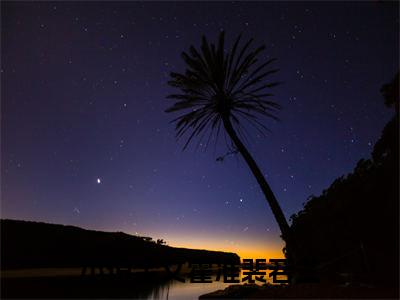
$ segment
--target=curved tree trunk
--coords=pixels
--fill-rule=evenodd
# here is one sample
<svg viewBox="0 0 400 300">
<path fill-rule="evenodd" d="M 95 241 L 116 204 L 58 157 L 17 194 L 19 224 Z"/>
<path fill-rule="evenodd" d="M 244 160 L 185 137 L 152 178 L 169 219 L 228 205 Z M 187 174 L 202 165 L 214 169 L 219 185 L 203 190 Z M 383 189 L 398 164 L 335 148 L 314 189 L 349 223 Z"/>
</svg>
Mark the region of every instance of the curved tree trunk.
<svg viewBox="0 0 400 300">
<path fill-rule="evenodd" d="M 234 129 L 228 116 L 223 117 L 223 123 L 226 130 L 228 134 L 239 151 L 244 158 L 260 186 L 263 192 L 277 222 L 282 233 L 282 237 L 285 241 L 287 245 L 290 238 L 290 228 L 285 217 L 281 208 L 276 198 L 269 185 L 265 179 L 261 171 L 253 158 L 237 135 Z"/>
</svg>

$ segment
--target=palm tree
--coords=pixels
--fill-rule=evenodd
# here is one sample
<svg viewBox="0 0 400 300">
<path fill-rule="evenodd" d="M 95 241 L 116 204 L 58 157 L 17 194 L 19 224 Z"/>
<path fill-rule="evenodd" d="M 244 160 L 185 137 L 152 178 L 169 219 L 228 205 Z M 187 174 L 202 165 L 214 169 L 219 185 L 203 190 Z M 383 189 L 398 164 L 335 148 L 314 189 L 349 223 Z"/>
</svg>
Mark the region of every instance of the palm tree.
<svg viewBox="0 0 400 300">
<path fill-rule="evenodd" d="M 171 79 L 168 84 L 180 90 L 181 94 L 172 94 L 166 97 L 177 101 L 166 112 L 186 111 L 185 113 L 172 121 L 176 123 L 177 138 L 180 138 L 191 130 L 183 149 L 185 149 L 193 139 L 201 134 L 201 139 L 208 133 L 208 142 L 215 133 L 217 139 L 222 125 L 237 151 L 241 153 L 260 186 L 267 200 L 279 226 L 287 248 L 290 235 L 290 228 L 279 204 L 271 188 L 265 179 L 260 169 L 241 139 L 245 130 L 243 122 L 247 122 L 263 135 L 267 129 L 260 121 L 259 117 L 264 116 L 276 119 L 275 112 L 280 109 L 280 105 L 267 99 L 273 95 L 265 91 L 280 83 L 277 82 L 266 82 L 267 77 L 278 71 L 277 69 L 265 69 L 276 59 L 270 59 L 262 63 L 258 63 L 258 56 L 265 49 L 265 45 L 249 50 L 253 39 L 246 42 L 243 47 L 239 46 L 241 37 L 237 38 L 231 50 L 224 51 L 224 32 L 221 31 L 217 47 L 209 43 L 203 35 L 200 51 L 191 45 L 189 53 L 183 52 L 182 57 L 186 65 L 186 73 L 170 73 Z"/>
</svg>

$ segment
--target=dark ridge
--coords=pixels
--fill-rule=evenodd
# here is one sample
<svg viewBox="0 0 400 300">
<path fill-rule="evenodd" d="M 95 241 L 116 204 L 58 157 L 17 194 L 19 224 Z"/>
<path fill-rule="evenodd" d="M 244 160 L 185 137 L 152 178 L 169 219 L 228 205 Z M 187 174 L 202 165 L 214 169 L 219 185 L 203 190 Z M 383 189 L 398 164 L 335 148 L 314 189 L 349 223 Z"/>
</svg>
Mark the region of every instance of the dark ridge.
<svg viewBox="0 0 400 300">
<path fill-rule="evenodd" d="M 50 267 L 64 267 L 103 266 L 142 268 L 163 267 L 167 265 L 189 262 L 190 263 L 237 263 L 241 260 L 238 255 L 234 253 L 170 247 L 154 241 L 148 237 L 133 236 L 122 232 L 107 232 L 83 229 L 78 227 L 27 221 L 13 220 L 1 220 L 1 269 L 39 268 Z"/>
</svg>

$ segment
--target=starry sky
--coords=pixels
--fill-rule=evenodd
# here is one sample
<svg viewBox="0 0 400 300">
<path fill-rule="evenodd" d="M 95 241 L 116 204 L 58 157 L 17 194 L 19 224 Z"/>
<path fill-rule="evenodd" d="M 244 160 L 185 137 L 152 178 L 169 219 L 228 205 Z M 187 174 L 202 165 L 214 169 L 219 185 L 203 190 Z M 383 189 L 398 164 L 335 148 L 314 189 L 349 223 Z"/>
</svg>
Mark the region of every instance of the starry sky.
<svg viewBox="0 0 400 300">
<path fill-rule="evenodd" d="M 165 97 L 174 91 L 167 83 L 170 71 L 181 72 L 185 69 L 180 53 L 191 45 L 199 46 L 202 34 L 215 41 L 220 30 L 225 30 L 228 46 L 241 32 L 246 39 L 254 36 L 256 43 L 268 46 L 261 59 L 277 58 L 274 67 L 281 69 L 273 78 L 285 83 L 274 88 L 275 101 L 282 105 L 278 122 L 266 119 L 264 123 L 271 131 L 265 138 L 252 132 L 246 144 L 261 168 L 277 197 L 287 218 L 299 210 L 310 195 L 318 195 L 336 178 L 351 171 L 359 159 L 368 157 L 385 124 L 391 117 L 392 111 L 384 107 L 379 88 L 392 79 L 399 66 L 399 29 L 398 2 L 218 2 L 125 2 L 117 3 L 95 2 L 1 2 L 1 217 L 75 225 L 90 229 L 117 231 L 165 239 L 169 245 L 232 251 L 244 257 L 269 258 L 281 256 L 282 243 L 278 228 L 266 201 L 243 159 L 238 155 L 229 155 L 220 163 L 215 158 L 226 153 L 225 143 L 217 143 L 207 149 L 202 145 L 182 151 L 183 141 L 176 142 L 172 115 L 163 111 L 173 103 Z"/>
</svg>

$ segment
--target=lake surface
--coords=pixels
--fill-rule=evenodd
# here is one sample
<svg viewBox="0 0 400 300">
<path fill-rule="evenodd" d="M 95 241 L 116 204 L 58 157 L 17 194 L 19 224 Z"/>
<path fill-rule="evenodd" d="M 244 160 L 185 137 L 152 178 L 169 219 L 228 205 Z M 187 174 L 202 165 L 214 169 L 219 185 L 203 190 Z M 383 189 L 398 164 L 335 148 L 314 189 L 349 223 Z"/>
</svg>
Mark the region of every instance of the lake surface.
<svg viewBox="0 0 400 300">
<path fill-rule="evenodd" d="M 175 299 L 179 300 L 190 299 L 198 299 L 199 296 L 208 293 L 213 292 L 217 290 L 224 289 L 232 284 L 220 282 L 204 283 L 191 283 L 189 282 L 183 283 L 176 281 L 169 281 L 166 285 L 159 287 L 155 287 L 151 295 L 146 299 Z"/>
<path fill-rule="evenodd" d="M 141 270 L 134 270 L 135 273 L 120 277 L 116 276 L 100 275 L 81 277 L 81 269 L 59 269 L 35 269 L 2 271 L 1 275 L 3 288 L 8 294 L 3 296 L 22 298 L 29 297 L 50 298 L 96 298 L 101 297 L 141 299 L 197 299 L 201 295 L 224 289 L 233 284 L 242 284 L 243 271 L 240 272 L 240 283 L 223 283 L 223 276 L 216 282 L 216 270 L 211 276 L 211 283 L 190 283 L 190 274 L 184 270 L 178 274 L 186 282 L 181 282 L 175 279 L 168 277 L 166 272 L 154 271 L 147 273 L 141 272 Z M 265 277 L 271 284 L 271 279 L 266 275 Z M 255 283 L 262 284 L 260 281 Z"/>
<path fill-rule="evenodd" d="M 190 299 L 197 299 L 201 295 L 213 292 L 218 290 L 222 290 L 233 284 L 243 284 L 246 282 L 234 283 L 223 283 L 223 276 L 219 281 L 215 281 L 216 274 L 212 276 L 212 283 L 190 283 L 190 278 L 187 274 L 185 277 L 185 283 L 173 279 L 169 281 L 164 284 L 158 286 L 154 286 L 152 293 L 145 299 L 175 299 L 179 300 Z M 267 279 L 268 283 L 273 283 L 268 277 Z M 261 284 L 263 283 L 257 282 L 255 284 Z M 241 274 L 241 279 L 244 276 Z"/>
</svg>

